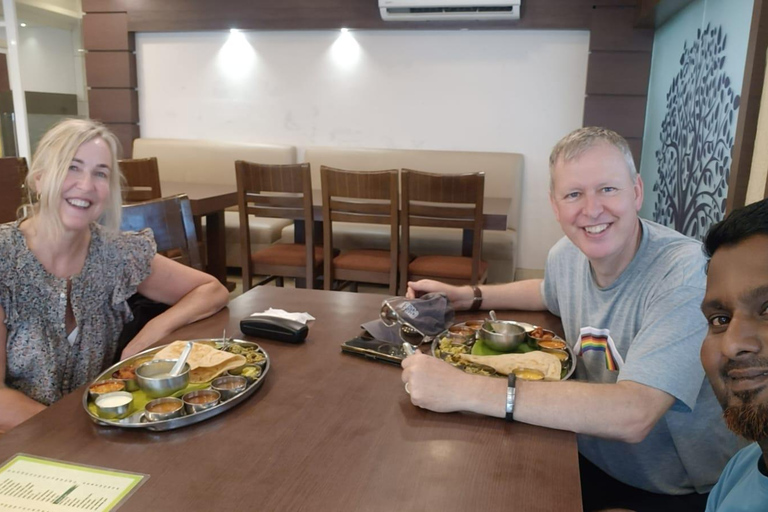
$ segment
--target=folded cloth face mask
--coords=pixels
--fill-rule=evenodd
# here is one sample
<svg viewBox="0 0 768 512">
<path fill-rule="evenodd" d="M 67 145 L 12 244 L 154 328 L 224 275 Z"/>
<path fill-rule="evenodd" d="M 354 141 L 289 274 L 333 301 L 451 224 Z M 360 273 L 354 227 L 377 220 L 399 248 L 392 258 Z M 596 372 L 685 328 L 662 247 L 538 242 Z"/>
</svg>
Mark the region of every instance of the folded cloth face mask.
<svg viewBox="0 0 768 512">
<path fill-rule="evenodd" d="M 446 296 L 441 293 L 430 293 L 416 299 L 407 299 L 403 297 L 393 297 L 384 300 L 380 310 L 380 318 L 362 325 L 364 329 L 376 339 L 397 343 L 406 341 L 414 345 L 419 345 L 442 332 L 453 322 L 454 313 Z"/>
</svg>

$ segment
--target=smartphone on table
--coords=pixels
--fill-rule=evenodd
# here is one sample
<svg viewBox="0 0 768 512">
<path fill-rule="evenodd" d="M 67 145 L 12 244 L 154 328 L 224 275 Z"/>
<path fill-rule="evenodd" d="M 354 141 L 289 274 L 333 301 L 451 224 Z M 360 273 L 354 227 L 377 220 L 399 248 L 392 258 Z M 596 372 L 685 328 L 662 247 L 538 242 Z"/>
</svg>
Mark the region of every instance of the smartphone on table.
<svg viewBox="0 0 768 512">
<path fill-rule="evenodd" d="M 389 342 L 375 339 L 365 334 L 356 337 L 345 342 L 341 345 L 342 352 L 358 355 L 374 360 L 400 365 L 401 362 L 407 355 L 403 349 L 402 344 Z"/>
</svg>

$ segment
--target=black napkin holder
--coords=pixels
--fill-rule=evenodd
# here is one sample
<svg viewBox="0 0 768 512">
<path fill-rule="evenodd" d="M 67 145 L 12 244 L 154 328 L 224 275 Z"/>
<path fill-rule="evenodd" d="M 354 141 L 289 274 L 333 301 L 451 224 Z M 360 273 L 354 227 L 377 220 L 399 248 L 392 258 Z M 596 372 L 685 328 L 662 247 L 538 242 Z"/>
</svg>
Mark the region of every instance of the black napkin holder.
<svg viewBox="0 0 768 512">
<path fill-rule="evenodd" d="M 243 334 L 250 336 L 292 343 L 298 343 L 304 341 L 308 334 L 309 329 L 307 325 L 301 322 L 285 318 L 270 316 L 255 316 L 242 319 L 240 323 L 240 329 Z"/>
</svg>

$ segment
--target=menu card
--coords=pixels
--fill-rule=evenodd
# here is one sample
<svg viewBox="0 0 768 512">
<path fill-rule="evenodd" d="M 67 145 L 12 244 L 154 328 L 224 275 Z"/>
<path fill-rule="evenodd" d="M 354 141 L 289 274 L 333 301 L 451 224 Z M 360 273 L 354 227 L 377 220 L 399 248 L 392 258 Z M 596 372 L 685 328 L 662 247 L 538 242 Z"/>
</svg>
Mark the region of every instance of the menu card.
<svg viewBox="0 0 768 512">
<path fill-rule="evenodd" d="M 73 511 L 109 511 L 114 509 L 147 479 L 148 475 L 138 474 L 74 464 L 21 454 L 17 454 L 0 468 L 0 510 L 18 510 L 26 512 Z"/>
</svg>

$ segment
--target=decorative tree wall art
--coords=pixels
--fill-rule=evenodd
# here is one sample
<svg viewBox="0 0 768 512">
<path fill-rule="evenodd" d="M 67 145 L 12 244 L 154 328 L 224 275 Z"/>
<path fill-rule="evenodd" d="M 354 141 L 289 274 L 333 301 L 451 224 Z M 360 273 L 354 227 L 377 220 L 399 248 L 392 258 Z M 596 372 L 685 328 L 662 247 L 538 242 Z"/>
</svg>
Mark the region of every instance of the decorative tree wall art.
<svg viewBox="0 0 768 512">
<path fill-rule="evenodd" d="M 669 226 L 691 237 L 702 238 L 710 226 L 723 218 L 729 178 L 736 116 L 741 97 L 731 89 L 731 80 L 723 70 L 727 37 L 722 31 L 722 27 L 712 28 L 709 23 L 704 30 L 698 29 L 696 40 L 689 46 L 686 40 L 680 60 L 680 70 L 674 78 L 667 94 L 666 114 L 661 126 L 660 141 L 662 146 L 656 152 L 658 180 L 653 189 L 657 194 L 653 215 L 655 221 Z"/>
</svg>

